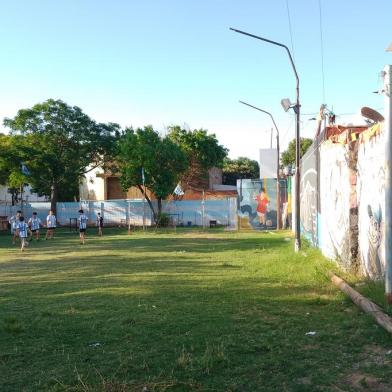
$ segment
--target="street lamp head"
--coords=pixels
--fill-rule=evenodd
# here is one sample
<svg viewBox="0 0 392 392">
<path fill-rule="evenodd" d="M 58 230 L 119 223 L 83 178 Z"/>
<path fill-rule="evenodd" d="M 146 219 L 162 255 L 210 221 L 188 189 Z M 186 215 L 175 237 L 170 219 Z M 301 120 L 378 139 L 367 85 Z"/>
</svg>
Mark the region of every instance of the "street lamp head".
<svg viewBox="0 0 392 392">
<path fill-rule="evenodd" d="M 289 98 L 286 98 L 281 100 L 281 104 L 283 108 L 285 111 L 286 112 L 293 106 Z"/>
</svg>

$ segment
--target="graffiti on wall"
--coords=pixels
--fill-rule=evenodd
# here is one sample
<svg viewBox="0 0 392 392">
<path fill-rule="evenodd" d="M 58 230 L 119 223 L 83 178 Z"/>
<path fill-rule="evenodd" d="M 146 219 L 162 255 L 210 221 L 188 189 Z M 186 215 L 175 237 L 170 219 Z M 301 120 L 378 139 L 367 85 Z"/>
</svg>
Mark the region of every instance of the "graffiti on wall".
<svg viewBox="0 0 392 392">
<path fill-rule="evenodd" d="M 276 179 L 253 180 L 247 179 L 243 179 L 241 180 L 237 180 L 237 191 L 239 196 L 238 211 L 238 215 L 240 219 L 240 226 L 246 228 L 251 228 L 259 230 L 267 230 L 276 228 Z"/>
<path fill-rule="evenodd" d="M 318 232 L 317 221 L 318 211 L 317 170 L 317 148 L 314 143 L 308 150 L 301 160 L 301 175 L 300 198 L 301 231 L 304 236 L 316 247 L 318 243 Z"/>
<path fill-rule="evenodd" d="M 349 267 L 350 258 L 349 253 L 349 221 L 350 189 L 349 174 L 347 162 L 347 153 L 346 146 L 339 144 L 335 144 L 325 143 L 320 150 L 320 197 L 321 225 L 322 225 L 320 242 L 323 253 L 328 257 L 339 260 L 344 266 Z"/>
<path fill-rule="evenodd" d="M 382 133 L 359 145 L 358 154 L 358 178 L 357 183 L 358 205 L 358 230 L 359 250 L 362 272 L 366 275 L 372 278 L 377 278 L 382 276 L 385 270 L 384 243 L 385 190 L 384 153 L 385 146 Z"/>
</svg>

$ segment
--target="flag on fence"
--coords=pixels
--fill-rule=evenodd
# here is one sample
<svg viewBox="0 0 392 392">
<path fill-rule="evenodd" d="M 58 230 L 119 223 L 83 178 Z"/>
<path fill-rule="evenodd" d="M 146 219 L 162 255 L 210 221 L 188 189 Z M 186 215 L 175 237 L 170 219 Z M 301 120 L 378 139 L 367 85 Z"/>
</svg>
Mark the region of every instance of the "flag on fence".
<svg viewBox="0 0 392 392">
<path fill-rule="evenodd" d="M 177 186 L 175 188 L 173 192 L 175 195 L 180 196 L 184 195 L 184 192 L 180 185 L 181 184 L 177 184 Z"/>
<path fill-rule="evenodd" d="M 21 163 L 21 173 L 27 176 L 31 175 L 30 174 L 30 172 L 24 163 Z"/>
</svg>

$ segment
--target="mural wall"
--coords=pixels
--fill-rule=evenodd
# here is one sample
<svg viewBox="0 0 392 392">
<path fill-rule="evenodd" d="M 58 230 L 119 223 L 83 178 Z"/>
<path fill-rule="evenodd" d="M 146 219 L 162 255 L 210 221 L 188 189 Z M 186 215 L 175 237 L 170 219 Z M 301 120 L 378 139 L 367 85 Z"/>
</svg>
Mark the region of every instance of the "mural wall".
<svg viewBox="0 0 392 392">
<path fill-rule="evenodd" d="M 238 213 L 240 228 L 251 228 L 259 230 L 268 230 L 276 228 L 277 210 L 276 196 L 277 194 L 277 186 L 276 179 L 269 179 L 257 180 L 244 179 L 240 180 L 237 180 L 238 204 Z"/>
<path fill-rule="evenodd" d="M 350 187 L 348 166 L 347 162 L 348 156 L 347 145 L 326 141 L 320 145 L 320 238 L 319 243 L 323 254 L 330 258 L 339 260 L 345 267 L 349 267 L 350 262 L 349 247 L 349 223 Z"/>
<path fill-rule="evenodd" d="M 374 127 L 361 135 L 358 151 L 358 178 L 357 183 L 358 205 L 358 224 L 359 252 L 362 262 L 361 264 L 364 274 L 372 278 L 377 278 L 383 276 L 385 269 L 384 223 L 385 209 L 385 184 L 384 161 L 385 152 L 384 133 L 381 133 L 379 128 Z"/>
<path fill-rule="evenodd" d="M 301 183 L 300 196 L 301 232 L 310 242 L 314 246 L 318 246 L 318 175 L 317 177 L 318 170 L 318 150 L 317 143 L 313 143 L 301 160 Z"/>
<path fill-rule="evenodd" d="M 326 128 L 318 148 L 315 142 L 301 160 L 301 233 L 314 245 L 319 247 L 324 255 L 339 262 L 346 269 L 361 273 L 373 279 L 383 276 L 385 270 L 384 239 L 385 189 L 384 160 L 385 150 L 383 127 L 379 123 L 370 128 L 362 127 L 350 128 L 338 127 Z"/>
</svg>

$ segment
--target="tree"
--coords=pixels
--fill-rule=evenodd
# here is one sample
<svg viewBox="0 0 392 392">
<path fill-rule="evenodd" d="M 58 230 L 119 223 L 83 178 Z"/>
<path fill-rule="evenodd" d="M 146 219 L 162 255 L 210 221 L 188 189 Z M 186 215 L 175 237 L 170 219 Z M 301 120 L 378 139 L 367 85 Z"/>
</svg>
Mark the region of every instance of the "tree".
<svg viewBox="0 0 392 392">
<path fill-rule="evenodd" d="M 286 166 L 295 165 L 296 149 L 296 141 L 294 138 L 289 144 L 287 150 L 284 151 L 281 156 L 281 161 L 283 166 Z M 302 157 L 306 152 L 313 142 L 313 140 L 309 138 L 300 138 L 300 157 Z"/>
<path fill-rule="evenodd" d="M 12 135 L 19 136 L 16 140 L 19 155 L 30 171 L 29 182 L 35 192 L 41 195 L 50 196 L 52 210 L 56 211 L 56 200 L 71 200 L 78 195 L 79 184 L 85 173 L 110 161 L 114 152 L 116 136 L 118 136 L 119 128 L 118 124 L 100 124 L 95 122 L 78 107 L 68 105 L 60 100 L 49 99 L 28 109 L 21 109 L 13 119 L 5 118 L 4 125 L 11 129 Z"/>
<path fill-rule="evenodd" d="M 258 162 L 245 157 L 241 157 L 232 160 L 229 158 L 225 158 L 223 166 L 223 184 L 228 185 L 236 185 L 237 179 L 258 179 L 260 175 L 259 166 Z"/>
<path fill-rule="evenodd" d="M 208 170 L 213 167 L 222 167 L 224 159 L 227 155 L 228 150 L 220 144 L 216 138 L 215 134 L 208 134 L 207 130 L 201 129 L 192 131 L 183 129 L 179 126 L 173 126 L 169 128 L 168 137 L 182 149 L 186 155 L 188 163 L 188 169 L 181 177 L 181 182 L 185 190 L 190 185 L 206 183 L 208 184 Z"/>
<path fill-rule="evenodd" d="M 187 163 L 186 156 L 179 146 L 174 143 L 169 137 L 161 137 L 151 126 L 147 126 L 142 129 L 138 128 L 135 132 L 131 127 L 125 130 L 118 143 L 118 153 L 116 161 L 120 175 L 120 181 L 124 190 L 134 186 L 138 187 L 140 191 L 144 194 L 153 214 L 155 222 L 162 212 L 162 200 L 172 193 L 181 175 L 187 168 Z M 156 196 L 158 203 L 158 211 L 156 211 L 150 199 L 143 189 L 142 169 L 144 170 L 145 186 Z"/>
<path fill-rule="evenodd" d="M 27 185 L 27 177 L 21 172 L 22 158 L 18 149 L 16 139 L 19 139 L 16 136 L 0 134 L 0 184 L 8 187 L 8 191 L 11 195 L 12 205 L 15 205 L 19 200 L 22 188 Z"/>
</svg>

